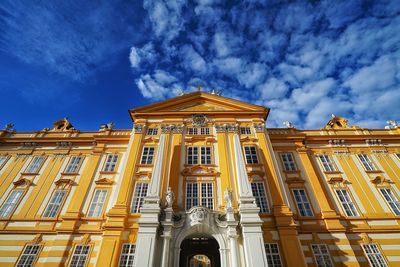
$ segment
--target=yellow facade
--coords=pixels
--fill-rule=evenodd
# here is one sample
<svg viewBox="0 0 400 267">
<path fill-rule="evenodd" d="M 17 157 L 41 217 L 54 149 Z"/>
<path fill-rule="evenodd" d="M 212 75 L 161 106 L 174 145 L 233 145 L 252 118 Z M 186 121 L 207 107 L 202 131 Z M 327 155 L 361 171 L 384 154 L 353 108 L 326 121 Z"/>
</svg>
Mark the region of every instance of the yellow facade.
<svg viewBox="0 0 400 267">
<path fill-rule="evenodd" d="M 335 117 L 320 130 L 302 130 L 294 128 L 264 128 L 270 109 L 203 92 L 195 92 L 129 111 L 134 124 L 131 130 L 118 130 L 109 125 L 95 132 L 82 132 L 73 128 L 66 119 L 56 122 L 53 128 L 35 132 L 0 131 L 0 266 L 12 266 L 30 257 L 36 266 L 75 266 L 80 259 L 87 266 L 133 266 L 123 259 L 143 260 L 144 255 L 150 257 L 148 266 L 182 266 L 180 238 L 216 238 L 222 257 L 210 266 L 233 266 L 237 258 L 237 266 L 280 266 L 267 261 L 275 257 L 280 258 L 282 266 L 400 266 L 400 128 L 394 125 L 388 129 L 366 129 L 349 125 L 343 118 Z M 201 217 L 196 227 L 179 230 L 184 220 L 193 220 L 191 211 L 198 206 L 207 206 L 204 216 L 217 216 L 227 231 L 221 239 L 229 240 L 226 249 L 222 249 L 221 242 L 211 228 L 217 228 L 215 221 L 203 226 Z M 257 229 L 261 229 L 262 242 L 267 244 L 261 256 L 266 262 L 252 262 L 247 249 L 256 238 Z M 142 239 L 155 241 L 148 255 L 138 249 L 147 245 Z M 250 205 L 255 202 L 261 210 Z M 198 254 L 208 256 L 208 251 Z M 230 205 L 233 217 L 229 217 Z"/>
</svg>

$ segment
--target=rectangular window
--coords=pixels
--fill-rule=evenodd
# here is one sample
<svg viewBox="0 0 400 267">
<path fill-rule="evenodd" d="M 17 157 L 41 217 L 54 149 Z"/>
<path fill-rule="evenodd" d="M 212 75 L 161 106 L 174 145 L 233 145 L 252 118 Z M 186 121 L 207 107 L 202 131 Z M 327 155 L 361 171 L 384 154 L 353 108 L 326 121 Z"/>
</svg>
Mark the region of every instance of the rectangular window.
<svg viewBox="0 0 400 267">
<path fill-rule="evenodd" d="M 40 245 L 36 244 L 32 244 L 30 245 L 26 245 L 17 264 L 16 263 L 16 267 L 30 267 L 34 266 L 34 264 L 38 255 L 40 249 Z"/>
<path fill-rule="evenodd" d="M 307 197 L 306 193 L 304 189 L 293 189 L 293 191 L 295 199 L 300 215 L 308 217 L 313 216 L 313 214 L 312 209 Z"/>
<path fill-rule="evenodd" d="M 139 213 L 144 201 L 144 197 L 146 197 L 148 188 L 148 184 L 146 183 L 136 183 L 135 188 L 134 195 L 132 200 L 131 211 L 133 213 Z"/>
<path fill-rule="evenodd" d="M 294 159 L 294 158 L 292 153 L 284 153 L 280 155 L 284 164 L 284 169 L 287 171 L 296 171 L 297 169 Z"/>
<path fill-rule="evenodd" d="M 187 131 L 188 135 L 197 135 L 198 133 L 198 129 L 196 128 L 188 128 Z"/>
<path fill-rule="evenodd" d="M 55 191 L 49 203 L 46 208 L 45 213 L 44 211 L 43 217 L 49 218 L 53 218 L 57 216 L 59 212 L 60 208 L 66 194 L 66 190 L 55 190 Z"/>
<path fill-rule="evenodd" d="M 240 127 L 240 133 L 244 135 L 248 135 L 251 134 L 251 130 L 250 127 Z"/>
<path fill-rule="evenodd" d="M 396 153 L 397 158 L 400 160 L 400 153 Z"/>
<path fill-rule="evenodd" d="M 198 206 L 200 202 L 202 206 L 206 207 L 212 210 L 213 208 L 213 186 L 211 182 L 206 182 L 204 183 L 187 183 L 186 186 L 186 209 L 188 210 L 193 207 Z"/>
<path fill-rule="evenodd" d="M 336 169 L 329 156 L 327 155 L 319 155 L 319 158 L 322 164 L 325 171 L 328 172 L 336 171 Z"/>
<path fill-rule="evenodd" d="M 351 197 L 349 195 L 347 190 L 343 189 L 339 189 L 335 191 L 343 208 L 347 216 L 358 216 L 358 212 L 355 206 L 352 201 Z"/>
<path fill-rule="evenodd" d="M 245 152 L 246 162 L 248 164 L 258 164 L 259 161 L 258 160 L 256 149 L 256 147 L 254 146 L 245 146 L 244 148 Z"/>
<path fill-rule="evenodd" d="M 264 244 L 268 265 L 270 267 L 281 267 L 282 265 L 279 249 L 278 244 L 274 243 L 266 243 Z"/>
<path fill-rule="evenodd" d="M 86 266 L 87 261 L 90 249 L 90 245 L 76 245 L 73 255 L 70 262 L 69 267 L 82 267 Z"/>
<path fill-rule="evenodd" d="M 364 251 L 367 256 L 368 259 L 372 266 L 373 267 L 386 267 L 388 266 L 385 261 L 377 245 L 375 244 L 362 244 Z"/>
<path fill-rule="evenodd" d="M 381 192 L 388 204 L 391 208 L 395 215 L 400 216 L 400 203 L 396 196 L 393 193 L 390 188 L 381 188 L 380 190 Z"/>
<path fill-rule="evenodd" d="M 118 154 L 108 154 L 106 160 L 103 170 L 105 172 L 113 172 L 115 169 L 118 158 Z"/>
<path fill-rule="evenodd" d="M 4 218 L 10 216 L 19 202 L 23 194 L 23 191 L 21 190 L 13 190 L 5 201 L 1 208 L 0 209 L 0 217 Z"/>
<path fill-rule="evenodd" d="M 187 128 L 187 134 L 190 135 L 209 135 L 210 133 L 210 128 L 206 127 L 197 128 L 189 127 L 191 128 Z"/>
<path fill-rule="evenodd" d="M 266 195 L 264 185 L 264 183 L 260 182 L 252 182 L 251 185 L 253 196 L 255 197 L 257 206 L 260 208 L 260 212 L 262 213 L 266 213 L 270 212 L 269 209 L 269 207 Z"/>
<path fill-rule="evenodd" d="M 119 267 L 132 267 L 133 265 L 135 254 L 135 248 L 136 250 L 135 244 L 123 244 L 119 263 Z"/>
<path fill-rule="evenodd" d="M 1 170 L 3 166 L 4 166 L 7 161 L 9 157 L 5 156 L 0 156 L 0 170 Z"/>
<path fill-rule="evenodd" d="M 147 133 L 147 135 L 157 135 L 158 133 L 158 128 L 148 128 Z"/>
<path fill-rule="evenodd" d="M 69 163 L 66 168 L 65 173 L 76 173 L 78 170 L 78 168 L 82 159 L 82 157 L 80 156 L 74 156 L 70 159 Z"/>
<path fill-rule="evenodd" d="M 101 189 L 96 189 L 93 197 L 92 202 L 89 209 L 88 216 L 89 217 L 99 217 L 102 215 L 104 203 L 105 203 L 108 191 L 109 190 Z"/>
<path fill-rule="evenodd" d="M 192 165 L 198 164 L 198 147 L 188 147 L 187 156 L 187 164 Z"/>
<path fill-rule="evenodd" d="M 153 163 L 154 153 L 154 147 L 145 147 L 144 146 L 141 160 L 141 164 L 149 165 Z"/>
<path fill-rule="evenodd" d="M 45 156 L 35 156 L 31 162 L 30 163 L 25 172 L 28 173 L 36 173 L 40 170 L 39 169 L 44 161 Z"/>
<path fill-rule="evenodd" d="M 203 135 L 209 135 L 210 133 L 210 129 L 208 128 L 203 127 L 201 128 L 200 129 L 200 134 Z"/>
<path fill-rule="evenodd" d="M 371 171 L 376 170 L 376 169 L 373 163 L 370 159 L 367 154 L 358 154 L 358 156 L 364 167 L 366 171 Z"/>
<path fill-rule="evenodd" d="M 210 164 L 212 163 L 211 156 L 211 147 L 200 147 L 201 155 L 201 164 Z"/>
<path fill-rule="evenodd" d="M 326 245 L 324 244 L 312 244 L 311 246 L 313 254 L 314 255 L 317 267 L 332 267 L 334 266 L 332 262 Z"/>
</svg>

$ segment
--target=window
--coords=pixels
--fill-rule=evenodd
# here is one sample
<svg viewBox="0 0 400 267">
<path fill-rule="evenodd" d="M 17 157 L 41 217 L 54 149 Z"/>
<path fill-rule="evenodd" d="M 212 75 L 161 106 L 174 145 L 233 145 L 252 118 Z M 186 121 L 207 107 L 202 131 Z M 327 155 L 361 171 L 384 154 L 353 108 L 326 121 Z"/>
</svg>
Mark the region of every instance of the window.
<svg viewBox="0 0 400 267">
<path fill-rule="evenodd" d="M 392 210 L 395 214 L 395 215 L 400 216 L 400 203 L 397 198 L 389 188 L 381 188 L 380 190 L 385 199 Z"/>
<path fill-rule="evenodd" d="M 206 127 L 196 128 L 190 127 L 188 128 L 187 129 L 187 134 L 190 135 L 209 135 L 210 133 L 210 128 Z"/>
<path fill-rule="evenodd" d="M 66 194 L 66 190 L 56 190 L 53 195 L 49 203 L 46 208 L 45 213 L 44 211 L 43 217 L 52 218 L 56 217 L 58 214 L 62 203 Z"/>
<path fill-rule="evenodd" d="M 14 210 L 16 206 L 19 202 L 23 194 L 23 191 L 21 190 L 13 190 L 8 197 L 0 209 L 0 217 L 4 217 L 3 218 L 10 216 L 11 214 Z"/>
<path fill-rule="evenodd" d="M 278 246 L 276 243 L 264 243 L 268 266 L 273 267 L 281 267 L 282 265 L 281 259 Z"/>
<path fill-rule="evenodd" d="M 113 172 L 115 169 L 118 158 L 118 154 L 108 154 L 106 160 L 103 170 L 105 172 Z"/>
<path fill-rule="evenodd" d="M 119 263 L 119 267 L 129 267 L 133 266 L 134 259 L 135 253 L 135 248 L 136 250 L 135 244 L 124 244 L 122 248 L 122 250 Z"/>
<path fill-rule="evenodd" d="M 148 188 L 148 184 L 146 183 L 136 183 L 135 188 L 134 195 L 132 200 L 131 211 L 133 213 L 139 213 L 142 206 L 143 205 L 144 197 L 146 197 Z"/>
<path fill-rule="evenodd" d="M 339 189 L 335 191 L 343 208 L 347 216 L 358 216 L 358 214 L 357 210 L 352 201 L 346 189 Z"/>
<path fill-rule="evenodd" d="M 309 217 L 314 215 L 313 214 L 310 203 L 309 202 L 306 193 L 304 189 L 293 189 L 293 191 L 298 210 L 301 216 L 305 216 Z"/>
<path fill-rule="evenodd" d="M 396 153 L 397 158 L 400 160 L 400 153 Z M 1 165 L 0 164 L 0 166 L 1 166 Z"/>
<path fill-rule="evenodd" d="M 251 134 L 251 130 L 250 127 L 240 127 L 240 133 L 244 135 L 248 135 Z"/>
<path fill-rule="evenodd" d="M 82 267 L 86 266 L 86 264 L 88 256 L 90 249 L 90 245 L 76 245 L 71 261 L 69 265 L 71 267 Z"/>
<path fill-rule="evenodd" d="M 203 183 L 187 183 L 186 186 L 186 209 L 188 210 L 193 207 L 198 206 L 201 202 L 201 206 L 206 207 L 209 209 L 213 209 L 213 186 L 211 182 L 207 182 Z"/>
<path fill-rule="evenodd" d="M 16 265 L 16 267 L 29 267 L 34 266 L 34 264 L 35 262 L 40 249 L 40 245 L 36 244 L 32 244 L 30 245 L 26 245 Z"/>
<path fill-rule="evenodd" d="M 256 149 L 256 147 L 254 146 L 246 146 L 244 147 L 245 151 L 246 163 L 249 164 L 258 164 L 259 161 L 258 160 Z"/>
<path fill-rule="evenodd" d="M 359 154 L 358 156 L 364 167 L 366 171 L 371 171 L 376 170 L 376 169 L 373 163 L 369 158 L 368 155 L 364 154 Z"/>
<path fill-rule="evenodd" d="M 336 170 L 336 169 L 329 156 L 327 155 L 319 155 L 320 160 L 323 165 L 324 170 L 327 172 L 337 171 Z"/>
<path fill-rule="evenodd" d="M 0 170 L 1 170 L 3 166 L 4 166 L 8 159 L 8 157 L 6 156 L 0 156 Z"/>
<path fill-rule="evenodd" d="M 375 244 L 364 244 L 363 246 L 362 244 L 365 254 L 366 254 L 368 259 L 372 266 L 373 267 L 386 267 L 388 266 L 385 261 L 377 245 Z"/>
<path fill-rule="evenodd" d="M 284 169 L 287 171 L 296 171 L 297 169 L 294 159 L 293 154 L 291 153 L 285 153 L 280 155 L 284 164 Z"/>
<path fill-rule="evenodd" d="M 149 165 L 153 163 L 154 153 L 154 147 L 145 147 L 144 146 L 141 160 L 141 164 L 144 164 Z"/>
<path fill-rule="evenodd" d="M 27 168 L 25 172 L 28 173 L 37 173 L 42 164 L 44 160 L 44 156 L 35 156 Z"/>
<path fill-rule="evenodd" d="M 311 246 L 315 259 L 317 267 L 333 267 L 333 263 L 332 262 L 326 245 L 324 244 L 312 244 Z"/>
<path fill-rule="evenodd" d="M 107 190 L 103 189 L 96 189 L 93 197 L 92 202 L 89 209 L 88 216 L 89 217 L 100 217 L 102 213 L 104 204 L 107 196 Z"/>
<path fill-rule="evenodd" d="M 68 166 L 66 168 L 65 173 L 76 173 L 80 164 L 82 157 L 78 156 L 72 156 L 70 160 Z"/>
<path fill-rule="evenodd" d="M 158 128 L 148 128 L 147 133 L 147 135 L 157 135 L 158 133 Z"/>
<path fill-rule="evenodd" d="M 212 164 L 211 149 L 211 147 L 188 147 L 187 154 L 187 164 L 192 165 L 198 164 L 199 162 L 198 160 L 200 156 L 200 165 L 201 164 L 205 164 L 207 165 Z M 200 155 L 199 154 L 200 151 Z"/>
<path fill-rule="evenodd" d="M 257 205 L 260 209 L 260 212 L 263 213 L 267 213 L 269 212 L 269 208 L 264 187 L 264 184 L 261 182 L 252 182 L 251 185 L 253 196 L 255 197 Z"/>
</svg>

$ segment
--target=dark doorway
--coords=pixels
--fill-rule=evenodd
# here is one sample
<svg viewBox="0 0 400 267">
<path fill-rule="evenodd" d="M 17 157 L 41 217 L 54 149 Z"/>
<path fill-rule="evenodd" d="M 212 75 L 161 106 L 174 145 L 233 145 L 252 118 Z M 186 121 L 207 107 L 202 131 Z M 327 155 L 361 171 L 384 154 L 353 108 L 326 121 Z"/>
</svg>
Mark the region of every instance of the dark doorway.
<svg viewBox="0 0 400 267">
<path fill-rule="evenodd" d="M 218 243 L 214 238 L 210 237 L 193 237 L 185 239 L 181 244 L 180 261 L 179 267 L 220 267 L 220 258 L 219 247 Z"/>
</svg>

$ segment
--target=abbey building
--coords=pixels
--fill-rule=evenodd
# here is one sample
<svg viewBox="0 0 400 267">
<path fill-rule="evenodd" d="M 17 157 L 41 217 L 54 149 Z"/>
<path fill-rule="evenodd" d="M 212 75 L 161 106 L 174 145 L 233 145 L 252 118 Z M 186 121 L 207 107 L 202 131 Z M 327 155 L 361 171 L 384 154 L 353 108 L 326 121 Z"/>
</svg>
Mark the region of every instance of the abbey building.
<svg viewBox="0 0 400 267">
<path fill-rule="evenodd" d="M 286 128 L 265 128 L 270 109 L 203 92 L 194 92 L 161 102 L 129 110 L 134 126 L 126 130 L 114 129 L 112 124 L 103 125 L 99 131 L 85 132 L 75 129 L 67 119 L 57 121 L 52 128 L 34 132 L 15 132 L 10 127 L 0 132 L 0 266 L 72 266 L 200 267 L 357 266 L 400 266 L 400 129 L 394 121 L 387 129 L 368 129 L 348 125 L 346 119 L 334 116 L 322 129 L 304 130 L 296 129 L 288 122 Z"/>
</svg>

